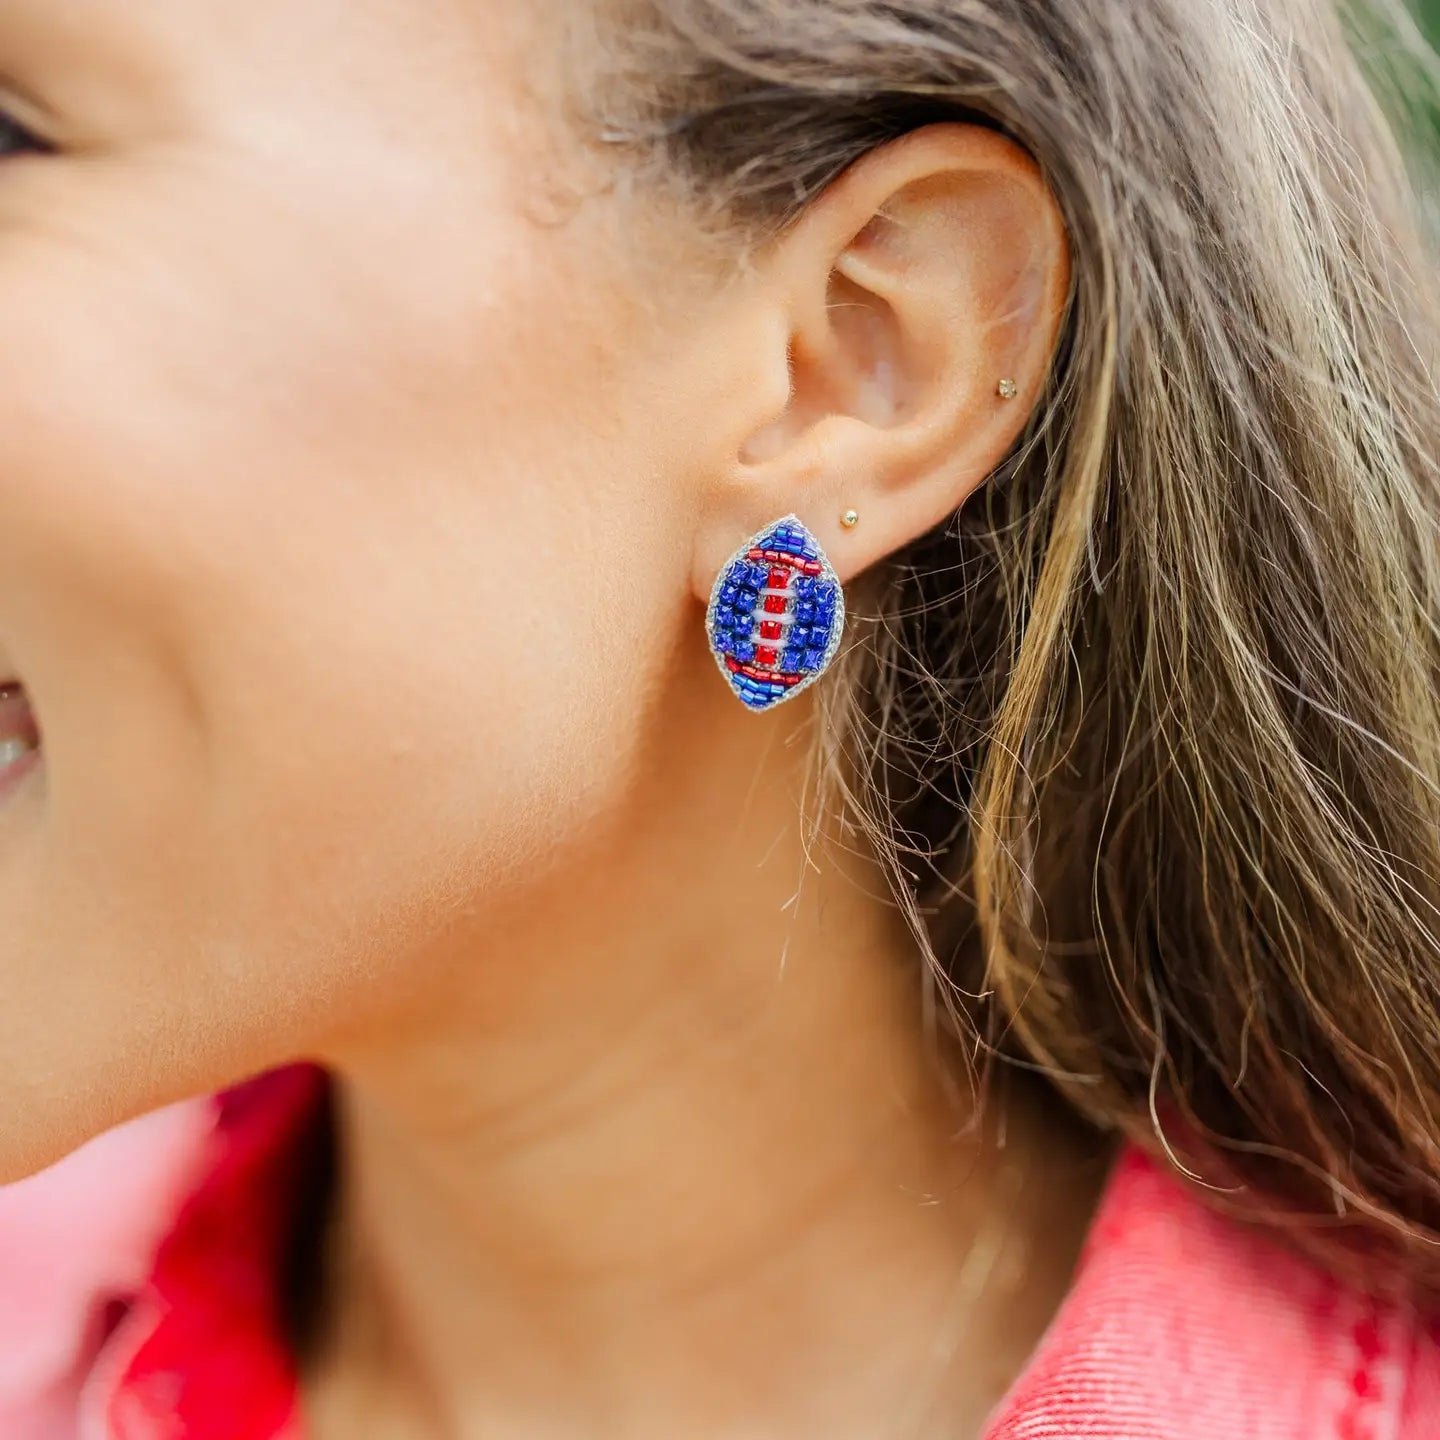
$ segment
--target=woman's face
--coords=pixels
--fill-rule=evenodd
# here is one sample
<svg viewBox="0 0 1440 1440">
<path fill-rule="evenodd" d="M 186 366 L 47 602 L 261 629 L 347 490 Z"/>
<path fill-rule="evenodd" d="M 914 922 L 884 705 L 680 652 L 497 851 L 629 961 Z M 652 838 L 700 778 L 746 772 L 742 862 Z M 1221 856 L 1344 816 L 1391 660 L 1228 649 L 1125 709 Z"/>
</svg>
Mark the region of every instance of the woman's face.
<svg viewBox="0 0 1440 1440">
<path fill-rule="evenodd" d="M 662 671 L 697 623 L 684 533 L 706 385 L 707 301 L 692 289 L 685 324 L 665 323 L 648 260 L 644 292 L 625 261 L 637 242 L 620 199 L 602 189 L 559 132 L 559 46 L 529 0 L 0 0 L 0 71 L 8 110 L 55 147 L 35 155 L 13 140 L 0 164 L 0 677 L 23 682 L 43 731 L 42 761 L 0 799 L 1 1179 L 36 1169 L 114 1118 L 306 1050 L 334 1018 L 382 1010 L 403 990 L 447 910 L 531 881 L 625 789 L 660 697 Z"/>
</svg>

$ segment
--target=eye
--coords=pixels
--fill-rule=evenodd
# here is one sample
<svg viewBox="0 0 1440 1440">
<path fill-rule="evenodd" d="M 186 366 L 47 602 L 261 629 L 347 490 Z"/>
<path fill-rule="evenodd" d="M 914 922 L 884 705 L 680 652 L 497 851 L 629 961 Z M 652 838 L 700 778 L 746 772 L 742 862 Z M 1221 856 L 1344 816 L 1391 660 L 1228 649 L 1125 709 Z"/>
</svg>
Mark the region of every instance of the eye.
<svg viewBox="0 0 1440 1440">
<path fill-rule="evenodd" d="M 27 153 L 39 153 L 47 151 L 50 147 L 7 112 L 0 110 L 0 158 L 14 154 Z"/>
</svg>

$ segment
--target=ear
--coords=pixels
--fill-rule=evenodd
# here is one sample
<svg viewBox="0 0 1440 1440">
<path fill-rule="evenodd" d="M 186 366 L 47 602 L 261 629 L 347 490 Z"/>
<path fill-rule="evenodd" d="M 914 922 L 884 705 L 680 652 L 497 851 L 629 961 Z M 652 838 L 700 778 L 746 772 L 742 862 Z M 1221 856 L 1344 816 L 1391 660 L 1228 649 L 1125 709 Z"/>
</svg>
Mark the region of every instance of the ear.
<svg viewBox="0 0 1440 1440">
<path fill-rule="evenodd" d="M 981 126 L 945 123 L 927 126 L 868 153 L 840 175 L 757 260 L 749 295 L 752 347 L 745 360 L 751 421 L 735 427 L 745 437 L 720 477 L 697 542 L 695 593 L 707 599 L 715 575 L 738 544 L 770 521 L 793 510 L 816 535 L 844 582 L 959 508 L 1015 444 L 1039 395 L 1058 339 L 1069 287 L 1068 250 L 1060 211 L 1035 162 L 1012 141 Z M 839 517 L 850 508 L 860 517 L 854 528 L 843 528 Z M 1002 394 L 1000 381 L 1014 382 L 1013 398 Z"/>
</svg>

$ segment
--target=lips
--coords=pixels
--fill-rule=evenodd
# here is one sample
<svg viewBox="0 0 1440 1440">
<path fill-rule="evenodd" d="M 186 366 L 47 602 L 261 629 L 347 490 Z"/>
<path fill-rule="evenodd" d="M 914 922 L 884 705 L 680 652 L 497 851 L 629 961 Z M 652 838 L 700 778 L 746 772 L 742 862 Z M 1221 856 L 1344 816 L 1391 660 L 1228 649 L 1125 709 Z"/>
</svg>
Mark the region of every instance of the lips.
<svg viewBox="0 0 1440 1440">
<path fill-rule="evenodd" d="M 38 761 L 40 736 L 36 719 L 23 686 L 16 680 L 0 681 L 0 794 Z"/>
</svg>

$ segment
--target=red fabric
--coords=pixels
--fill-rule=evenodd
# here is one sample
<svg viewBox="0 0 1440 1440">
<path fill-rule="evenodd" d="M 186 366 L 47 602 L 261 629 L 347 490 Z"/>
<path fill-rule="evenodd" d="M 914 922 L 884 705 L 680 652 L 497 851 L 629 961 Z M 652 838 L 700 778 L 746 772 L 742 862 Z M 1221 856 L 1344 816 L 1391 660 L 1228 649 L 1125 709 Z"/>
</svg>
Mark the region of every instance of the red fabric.
<svg viewBox="0 0 1440 1440">
<path fill-rule="evenodd" d="M 986 1440 L 1204 1440 L 1216 1436 L 1252 1440 L 1430 1440 L 1440 1435 L 1436 1388 L 1440 1351 L 1411 1313 L 1364 1299 L 1268 1238 L 1237 1227 L 1206 1207 L 1176 1180 L 1136 1150 L 1123 1155 L 1092 1226 L 1075 1283 L 1028 1367 L 993 1418 Z"/>
<path fill-rule="evenodd" d="M 1225 1221 L 1139 1151 L 1122 1155 L 1092 1225 L 1074 1284 L 1025 1370 L 992 1416 L 982 1440 L 1440 1440 L 1440 1331 L 1406 1311 L 1367 1301 L 1273 1242 Z M 221 1095 L 199 1183 L 188 1191 L 127 1314 L 98 1351 L 75 1414 L 77 1440 L 303 1440 L 295 1376 L 282 1336 L 278 1276 L 303 1174 L 320 1136 L 328 1077 L 316 1067 L 293 1065 Z M 52 1440 L 50 1431 L 5 1429 L 3 1440 Z"/>
<path fill-rule="evenodd" d="M 180 1209 L 175 1224 L 158 1249 L 152 1277 L 131 1318 L 132 1332 L 113 1390 L 95 1396 L 97 1440 L 275 1440 L 299 1434 L 298 1398 L 291 1360 L 283 1342 L 278 1267 L 306 1160 L 306 1147 L 315 1143 L 328 1076 L 316 1066 L 298 1065 L 270 1072 L 220 1095 L 211 1168 Z"/>
<path fill-rule="evenodd" d="M 48 1171 L 0 1189 L 0 1437 L 28 1440 L 75 1440 L 77 1397 L 124 1304 L 148 1279 L 157 1245 L 172 1222 L 179 1198 L 196 1182 L 203 1162 L 205 1138 L 214 1130 L 214 1101 L 201 1098 L 171 1106 L 99 1136 Z"/>
</svg>

